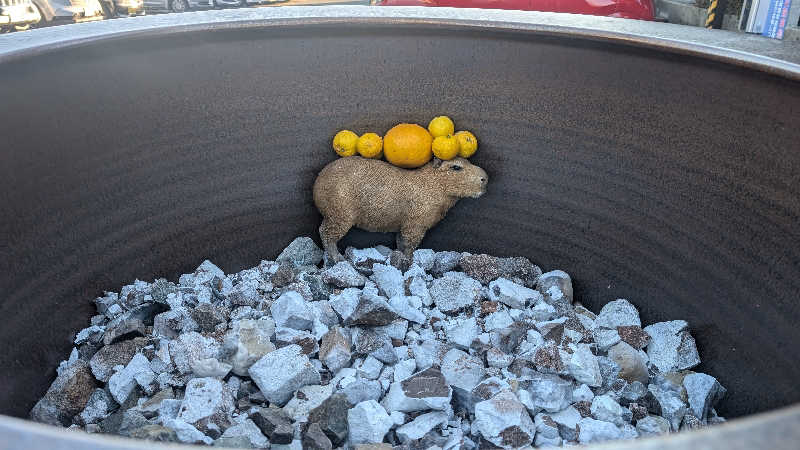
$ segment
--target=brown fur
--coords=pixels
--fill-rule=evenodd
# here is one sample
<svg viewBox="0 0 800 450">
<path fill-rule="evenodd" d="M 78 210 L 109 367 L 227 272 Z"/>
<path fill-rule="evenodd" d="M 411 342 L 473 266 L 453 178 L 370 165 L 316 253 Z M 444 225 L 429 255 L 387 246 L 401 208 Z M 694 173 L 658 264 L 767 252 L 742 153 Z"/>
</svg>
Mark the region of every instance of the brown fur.
<svg viewBox="0 0 800 450">
<path fill-rule="evenodd" d="M 342 260 L 336 244 L 353 226 L 369 231 L 384 232 L 397 232 L 397 248 L 409 257 L 420 243 L 427 230 L 439 222 L 447 212 L 460 198 L 469 197 L 477 198 L 485 192 L 488 179 L 485 171 L 462 158 L 445 161 L 435 159 L 421 168 L 413 170 L 402 169 L 384 161 L 353 156 L 338 159 L 328 164 L 319 174 L 313 188 L 314 202 L 324 218 L 319 230 L 326 253 L 334 261 Z"/>
</svg>

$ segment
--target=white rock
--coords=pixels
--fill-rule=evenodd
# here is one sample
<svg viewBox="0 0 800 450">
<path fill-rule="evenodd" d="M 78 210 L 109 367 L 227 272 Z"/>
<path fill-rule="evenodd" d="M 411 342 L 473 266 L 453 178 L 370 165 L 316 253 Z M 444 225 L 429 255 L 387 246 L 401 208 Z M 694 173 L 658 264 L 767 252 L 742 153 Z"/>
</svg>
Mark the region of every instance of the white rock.
<svg viewBox="0 0 800 450">
<path fill-rule="evenodd" d="M 532 444 L 535 433 L 535 426 L 523 404 L 519 402 L 515 395 L 508 391 L 502 391 L 490 399 L 475 404 L 475 420 L 473 424 L 480 432 L 484 438 L 493 444 L 505 448 L 517 448 Z"/>
<path fill-rule="evenodd" d="M 400 442 L 416 441 L 420 439 L 436 427 L 447 423 L 449 417 L 447 413 L 443 412 L 430 412 L 417 417 L 412 421 L 398 428 L 396 432 Z"/>
<path fill-rule="evenodd" d="M 507 311 L 503 309 L 490 314 L 485 317 L 484 322 L 484 330 L 488 332 L 498 329 L 506 328 L 510 326 L 514 321 L 511 316 Z"/>
<path fill-rule="evenodd" d="M 311 330 L 315 313 L 311 307 L 299 293 L 292 291 L 287 291 L 274 301 L 270 307 L 270 312 L 278 327 L 286 327 L 301 330 Z"/>
<path fill-rule="evenodd" d="M 373 265 L 372 268 L 373 273 L 370 278 L 378 287 L 381 294 L 388 298 L 400 295 L 404 295 L 405 291 L 403 275 L 398 269 L 392 266 L 378 263 Z"/>
<path fill-rule="evenodd" d="M 195 376 L 203 378 L 206 377 L 224 378 L 231 370 L 232 366 L 231 364 L 222 363 L 215 358 L 208 358 L 206 359 L 202 359 L 196 360 L 192 366 L 192 370 Z"/>
<path fill-rule="evenodd" d="M 551 305 L 547 303 L 543 302 L 538 302 L 534 307 L 530 309 L 530 315 L 534 320 L 538 322 L 547 321 L 553 319 L 556 315 L 556 309 Z"/>
<path fill-rule="evenodd" d="M 269 448 L 269 441 L 261 432 L 261 430 L 257 427 L 253 421 L 249 419 L 246 419 L 238 424 L 232 426 L 226 429 L 220 438 L 230 438 L 242 436 L 247 438 L 253 448 Z"/>
<path fill-rule="evenodd" d="M 509 366 L 513 363 L 514 359 L 514 355 L 505 353 L 495 347 L 491 347 L 486 353 L 487 364 L 491 367 L 501 368 L 505 368 Z"/>
<path fill-rule="evenodd" d="M 414 344 L 410 345 L 411 350 L 417 364 L 417 370 L 421 371 L 433 366 L 434 365 L 441 365 L 442 359 L 448 348 L 443 344 L 437 340 L 426 340 L 419 344 Z"/>
<path fill-rule="evenodd" d="M 448 272 L 442 277 L 434 280 L 429 291 L 432 299 L 438 309 L 442 312 L 448 314 L 454 314 L 463 309 L 476 305 L 482 296 L 482 285 L 477 281 L 459 272 Z"/>
<path fill-rule="evenodd" d="M 123 404 L 134 389 L 138 385 L 145 387 L 149 386 L 155 379 L 155 375 L 150 368 L 149 360 L 144 355 L 137 353 L 125 367 L 110 377 L 108 383 L 108 387 L 113 397 L 119 404 Z"/>
<path fill-rule="evenodd" d="M 399 426 L 403 425 L 406 421 L 406 415 L 403 413 L 398 411 L 394 411 L 389 414 L 391 419 L 392 419 L 394 426 Z"/>
<path fill-rule="evenodd" d="M 187 374 L 192 371 L 191 366 L 199 359 L 213 358 L 219 355 L 220 345 L 216 340 L 205 337 L 196 332 L 188 332 L 180 335 L 177 339 L 170 341 L 169 346 L 169 351 L 172 361 L 181 374 Z"/>
<path fill-rule="evenodd" d="M 625 422 L 623 419 L 623 408 L 618 404 L 616 400 L 609 395 L 602 395 L 594 397 L 591 406 L 592 415 L 595 419 L 613 423 L 618 426 L 622 426 Z"/>
<path fill-rule="evenodd" d="M 572 401 L 575 402 L 588 401 L 592 401 L 594 397 L 594 394 L 587 384 L 582 384 L 573 390 L 573 396 Z"/>
<path fill-rule="evenodd" d="M 578 423 L 580 430 L 578 434 L 578 441 L 583 444 L 619 439 L 623 437 L 623 433 L 617 426 L 612 423 L 596 420 L 588 417 L 580 420 Z"/>
<path fill-rule="evenodd" d="M 468 318 L 454 318 L 445 321 L 444 330 L 447 341 L 455 346 L 464 350 L 469 349 L 472 343 L 482 331 L 475 317 Z"/>
<path fill-rule="evenodd" d="M 694 367 L 700 363 L 699 357 L 694 339 L 688 331 L 688 323 L 682 320 L 662 322 L 647 326 L 643 329 L 651 338 L 647 348 L 647 354 L 650 362 L 662 372 L 668 372 L 688 369 Z"/>
<path fill-rule="evenodd" d="M 324 282 L 341 288 L 356 287 L 364 286 L 366 280 L 348 261 L 340 261 L 333 266 L 325 270 L 321 273 L 321 277 Z"/>
<path fill-rule="evenodd" d="M 328 398 L 333 394 L 333 386 L 329 384 L 324 386 L 318 385 L 310 385 L 300 388 L 297 392 L 282 409 L 285 414 L 295 422 L 306 422 L 310 411 L 319 406 Z"/>
<path fill-rule="evenodd" d="M 485 377 L 485 370 L 482 360 L 476 356 L 472 356 L 467 353 L 457 349 L 452 349 L 445 354 L 442 361 L 441 372 L 449 385 L 455 388 L 459 388 L 465 391 L 470 391 Z"/>
<path fill-rule="evenodd" d="M 369 356 L 358 364 L 354 365 L 354 367 L 357 371 L 358 376 L 360 376 L 369 380 L 376 380 L 380 375 L 381 371 L 383 367 L 383 363 L 371 356 Z"/>
<path fill-rule="evenodd" d="M 207 445 L 212 445 L 214 441 L 191 425 L 181 420 L 169 418 L 163 421 L 163 425 L 174 430 L 179 441 L 188 444 L 192 444 L 203 443 Z"/>
<path fill-rule="evenodd" d="M 248 369 L 263 356 L 275 349 L 274 345 L 270 340 L 275 331 L 275 324 L 271 318 L 263 318 L 258 320 L 246 319 L 233 322 L 232 328 L 225 334 L 224 343 L 226 349 L 231 349 L 232 353 L 227 362 L 231 364 L 231 369 L 236 375 L 243 376 L 248 375 Z"/>
<path fill-rule="evenodd" d="M 349 319 L 358 305 L 361 293 L 361 290 L 356 288 L 347 288 L 338 294 L 331 295 L 329 302 L 331 307 L 338 313 L 343 320 Z"/>
<path fill-rule="evenodd" d="M 422 324 L 427 321 L 425 314 L 416 307 L 414 305 L 416 301 L 421 307 L 421 301 L 418 297 L 412 296 L 398 295 L 393 297 L 389 301 L 390 305 L 400 317 L 410 321 Z"/>
<path fill-rule="evenodd" d="M 313 384 L 320 384 L 321 379 L 319 373 L 311 363 L 308 357 L 302 353 L 302 348 L 297 345 L 290 345 L 269 353 L 251 366 L 248 372 L 267 400 L 278 405 L 284 405 L 291 397 L 293 392 L 303 386 Z"/>
<path fill-rule="evenodd" d="M 347 417 L 349 429 L 349 440 L 351 444 L 382 443 L 386 433 L 390 430 L 394 423 L 391 417 L 387 414 L 385 409 L 374 400 L 370 400 L 359 403 L 348 411 Z"/>
<path fill-rule="evenodd" d="M 542 294 L 526 287 L 513 282 L 505 278 L 499 278 L 489 283 L 488 289 L 489 299 L 493 301 L 498 301 L 512 308 L 523 309 L 529 304 L 533 305 L 544 300 Z"/>
<path fill-rule="evenodd" d="M 394 367 L 394 381 L 401 381 L 413 375 L 416 371 L 416 360 L 412 358 L 399 361 Z"/>
<path fill-rule="evenodd" d="M 576 427 L 582 418 L 581 414 L 572 405 L 566 408 L 553 414 L 549 414 L 552 420 L 561 426 L 569 430 L 576 430 Z"/>
<path fill-rule="evenodd" d="M 433 250 L 429 249 L 418 249 L 413 252 L 412 262 L 420 267 L 427 272 L 432 270 L 434 265 L 436 254 Z"/>
<path fill-rule="evenodd" d="M 612 329 L 622 326 L 641 326 L 641 322 L 638 311 L 628 300 L 622 299 L 618 299 L 605 304 L 595 320 L 595 326 L 603 328 Z"/>
<path fill-rule="evenodd" d="M 194 378 L 187 383 L 185 392 L 180 411 L 177 418 L 179 420 L 191 424 L 208 417 L 220 411 L 225 411 L 229 412 L 233 410 L 233 401 L 228 390 L 224 389 L 221 381 L 215 378 Z"/>
<path fill-rule="evenodd" d="M 702 421 L 707 419 L 710 411 L 715 405 L 725 394 L 726 390 L 714 377 L 701 373 L 693 373 L 684 377 L 683 381 L 683 385 L 686 390 L 691 413 Z"/>
<path fill-rule="evenodd" d="M 543 409 L 548 412 L 555 412 L 560 411 L 569 406 L 572 400 L 572 393 L 573 387 L 572 383 L 556 375 L 544 374 L 537 374 L 530 379 L 528 390 L 532 396 L 536 408 Z"/>
<path fill-rule="evenodd" d="M 599 350 L 605 352 L 615 345 L 621 342 L 621 338 L 616 329 L 607 329 L 598 327 L 593 330 L 593 334 L 594 340 L 597 345 Z"/>
<path fill-rule="evenodd" d="M 625 342 L 619 342 L 608 350 L 608 357 L 620 367 L 619 377 L 631 383 L 638 381 L 643 384 L 647 384 L 649 380 L 649 375 L 646 364 L 646 359 L 642 356 L 642 352 L 637 350 Z"/>
<path fill-rule="evenodd" d="M 392 383 L 391 387 L 382 402 L 386 410 L 408 412 L 430 410 L 447 410 L 450 406 L 450 401 L 452 397 L 452 390 L 439 369 L 431 368 L 417 373 L 402 381 Z"/>
<path fill-rule="evenodd" d="M 568 372 L 578 383 L 584 383 L 592 387 L 599 387 L 603 381 L 597 359 L 591 351 L 588 344 L 571 345 L 570 348 L 574 350 L 571 354 L 564 352 L 560 353 L 565 363 Z"/>
</svg>

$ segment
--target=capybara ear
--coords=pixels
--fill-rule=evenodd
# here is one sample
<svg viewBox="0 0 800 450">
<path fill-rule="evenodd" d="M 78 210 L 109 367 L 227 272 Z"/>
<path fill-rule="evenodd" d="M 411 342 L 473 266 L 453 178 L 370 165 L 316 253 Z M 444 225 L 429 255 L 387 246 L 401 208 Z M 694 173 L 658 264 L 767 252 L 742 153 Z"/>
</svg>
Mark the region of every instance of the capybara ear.
<svg viewBox="0 0 800 450">
<path fill-rule="evenodd" d="M 432 161 L 432 167 L 435 168 L 439 168 L 443 162 L 441 159 L 434 157 Z"/>
</svg>

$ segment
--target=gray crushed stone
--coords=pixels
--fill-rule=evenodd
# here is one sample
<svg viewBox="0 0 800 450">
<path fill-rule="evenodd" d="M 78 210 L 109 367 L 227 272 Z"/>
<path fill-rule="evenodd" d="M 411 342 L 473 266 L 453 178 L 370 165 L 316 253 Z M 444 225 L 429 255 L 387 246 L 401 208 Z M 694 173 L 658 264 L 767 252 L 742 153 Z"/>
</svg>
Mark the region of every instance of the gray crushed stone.
<svg viewBox="0 0 800 450">
<path fill-rule="evenodd" d="M 150 283 L 139 280 L 93 300 L 97 313 L 86 328 L 76 333 L 73 352 L 57 367 L 58 378 L 30 413 L 33 420 L 92 433 L 112 433 L 139 439 L 230 447 L 291 449 L 376 448 L 506 448 L 568 446 L 693 430 L 725 422 L 714 409 L 727 391 L 714 376 L 692 371 L 701 361 L 689 324 L 682 320 L 644 324 L 633 300 L 612 299 L 595 314 L 575 301 L 571 276 L 560 270 L 545 272 L 525 258 L 498 258 L 491 255 L 417 249 L 409 260 L 383 246 L 363 249 L 346 248 L 344 261 L 325 266 L 322 250 L 308 237 L 293 239 L 277 258 L 229 275 L 208 260 L 175 282 L 160 279 Z"/>
</svg>

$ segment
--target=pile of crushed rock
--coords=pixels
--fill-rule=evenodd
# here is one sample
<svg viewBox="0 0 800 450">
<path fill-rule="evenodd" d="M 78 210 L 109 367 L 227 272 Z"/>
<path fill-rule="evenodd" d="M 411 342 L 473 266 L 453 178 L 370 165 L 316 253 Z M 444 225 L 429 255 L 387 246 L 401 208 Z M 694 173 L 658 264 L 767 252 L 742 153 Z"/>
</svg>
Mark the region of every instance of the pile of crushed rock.
<svg viewBox="0 0 800 450">
<path fill-rule="evenodd" d="M 448 251 L 416 250 L 411 261 L 385 247 L 346 250 L 346 260 L 320 269 L 323 253 L 310 238 L 297 238 L 273 261 L 263 261 L 256 267 L 227 275 L 208 260 L 175 283 L 160 279 L 152 283 L 138 281 L 94 300 L 98 313 L 76 336 L 72 353 L 58 368 L 58 377 L 30 414 L 34 420 L 95 433 L 113 433 L 134 438 L 233 447 L 312 449 L 351 448 L 458 449 L 565 445 L 623 439 L 694 429 L 724 421 L 713 408 L 726 391 L 714 377 L 689 370 L 701 362 L 686 321 L 659 322 L 643 328 L 636 307 L 624 298 L 608 302 L 597 315 L 574 301 L 570 276 L 561 271 L 544 272 L 525 258 L 505 258 Z"/>
</svg>

